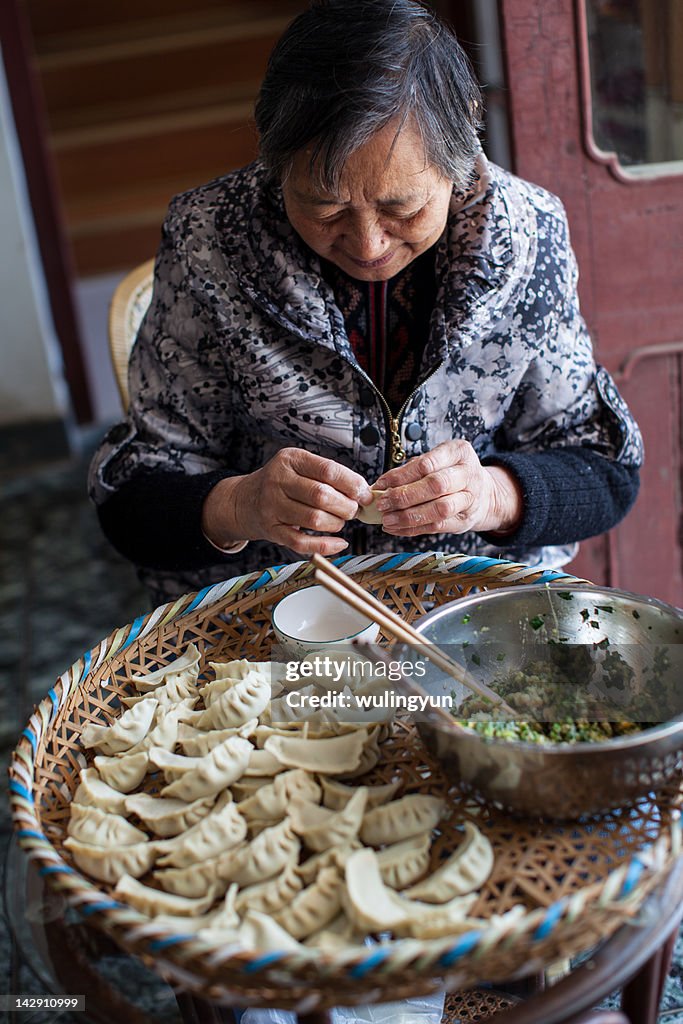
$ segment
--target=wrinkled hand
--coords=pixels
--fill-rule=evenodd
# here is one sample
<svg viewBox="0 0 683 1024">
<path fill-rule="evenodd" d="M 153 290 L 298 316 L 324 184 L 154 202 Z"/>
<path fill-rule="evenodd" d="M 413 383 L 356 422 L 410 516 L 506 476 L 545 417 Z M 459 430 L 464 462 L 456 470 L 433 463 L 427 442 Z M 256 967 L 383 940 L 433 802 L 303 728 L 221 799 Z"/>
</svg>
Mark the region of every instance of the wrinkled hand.
<svg viewBox="0 0 683 1024">
<path fill-rule="evenodd" d="M 521 489 L 512 474 L 502 467 L 482 466 L 472 446 L 464 440 L 453 440 L 441 444 L 433 449 L 382 475 L 372 487 L 387 489 L 387 494 L 377 498 L 377 508 L 382 513 L 384 531 L 395 536 L 409 537 L 435 533 L 494 532 L 512 532 L 520 521 L 523 510 Z"/>
<path fill-rule="evenodd" d="M 297 448 L 286 448 L 281 450 L 262 468 L 248 475 L 224 479 L 215 486 L 205 500 L 201 525 L 206 536 L 221 548 L 235 541 L 264 539 L 286 546 L 303 555 L 316 553 L 326 556 L 337 555 L 349 545 L 341 538 L 311 535 L 302 531 L 313 530 L 320 534 L 337 534 L 349 519 L 354 518 L 360 501 L 370 502 L 371 496 L 367 482 L 358 474 L 333 461 Z"/>
</svg>

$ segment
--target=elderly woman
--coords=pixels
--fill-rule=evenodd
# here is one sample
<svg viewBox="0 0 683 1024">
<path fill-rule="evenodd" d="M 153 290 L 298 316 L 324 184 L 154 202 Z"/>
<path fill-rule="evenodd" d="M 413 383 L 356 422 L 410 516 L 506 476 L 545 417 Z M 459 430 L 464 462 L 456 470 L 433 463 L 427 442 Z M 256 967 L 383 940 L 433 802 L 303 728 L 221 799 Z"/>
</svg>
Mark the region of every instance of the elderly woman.
<svg viewBox="0 0 683 1024">
<path fill-rule="evenodd" d="M 637 493 L 642 450 L 638 429 L 606 371 L 596 367 L 576 296 L 577 272 L 562 206 L 554 196 L 485 161 L 477 136 L 480 93 L 458 42 L 430 11 L 411 0 L 318 0 L 290 25 L 271 56 L 256 108 L 261 156 L 255 163 L 176 198 L 170 207 L 156 264 L 154 295 L 129 362 L 131 406 L 126 422 L 110 430 L 92 462 L 91 487 L 103 528 L 114 545 L 136 564 L 157 597 L 164 598 L 242 572 L 312 554 L 440 549 L 560 565 L 572 557 L 576 541 L 611 528 L 627 512 Z M 356 514 L 373 499 L 368 484 L 379 487 L 382 525 L 361 525 Z"/>
</svg>

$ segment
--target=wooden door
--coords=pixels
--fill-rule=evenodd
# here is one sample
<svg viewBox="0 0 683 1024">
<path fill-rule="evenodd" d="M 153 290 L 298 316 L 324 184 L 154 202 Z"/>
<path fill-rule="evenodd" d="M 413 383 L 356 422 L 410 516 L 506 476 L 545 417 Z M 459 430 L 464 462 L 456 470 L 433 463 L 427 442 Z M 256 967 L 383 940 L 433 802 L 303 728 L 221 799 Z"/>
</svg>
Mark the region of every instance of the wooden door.
<svg viewBox="0 0 683 1024">
<path fill-rule="evenodd" d="M 647 155 L 642 171 L 629 166 L 630 148 L 639 146 L 638 132 L 649 131 L 646 118 L 659 116 L 652 98 L 664 78 L 673 112 L 683 113 L 683 4 L 674 0 L 499 0 L 507 76 L 514 171 L 558 194 L 565 204 L 579 264 L 581 305 L 594 340 L 598 361 L 609 369 L 638 420 L 644 437 L 646 457 L 639 500 L 622 524 L 605 536 L 584 543 L 572 570 L 590 579 L 683 604 L 681 489 L 682 480 L 683 258 L 683 124 L 671 150 Z M 605 64 L 612 60 L 616 46 L 593 34 L 603 19 L 613 18 L 613 38 L 626 39 L 627 52 L 618 84 L 628 99 L 619 110 L 598 111 L 599 146 L 594 133 L 595 99 L 608 106 L 612 102 Z M 609 151 L 604 132 L 612 131 L 621 152 Z M 651 105 L 643 116 L 641 102 Z"/>
</svg>

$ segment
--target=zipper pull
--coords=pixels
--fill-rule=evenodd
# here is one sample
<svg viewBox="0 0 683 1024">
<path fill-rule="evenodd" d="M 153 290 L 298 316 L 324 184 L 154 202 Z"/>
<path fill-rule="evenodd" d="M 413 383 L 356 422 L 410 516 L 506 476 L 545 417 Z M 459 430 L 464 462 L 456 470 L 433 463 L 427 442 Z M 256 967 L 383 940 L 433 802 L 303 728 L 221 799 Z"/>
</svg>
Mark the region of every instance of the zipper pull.
<svg viewBox="0 0 683 1024">
<path fill-rule="evenodd" d="M 392 465 L 398 465 L 404 462 L 406 458 L 406 454 L 401 442 L 398 419 L 391 417 L 390 422 L 392 450 Z"/>
</svg>

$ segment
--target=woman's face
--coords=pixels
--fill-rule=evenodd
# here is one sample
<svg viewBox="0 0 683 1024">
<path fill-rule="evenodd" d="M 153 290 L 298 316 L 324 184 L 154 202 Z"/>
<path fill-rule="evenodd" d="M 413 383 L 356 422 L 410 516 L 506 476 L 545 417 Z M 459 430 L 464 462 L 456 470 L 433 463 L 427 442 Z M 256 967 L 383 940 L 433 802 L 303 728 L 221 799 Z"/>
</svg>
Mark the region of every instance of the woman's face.
<svg viewBox="0 0 683 1024">
<path fill-rule="evenodd" d="M 350 156 L 345 166 L 338 193 L 334 195 L 320 190 L 312 181 L 309 169 L 310 150 L 299 151 L 294 160 L 291 172 L 283 186 L 284 201 L 289 220 L 302 239 L 319 255 L 335 264 L 352 277 L 366 281 L 381 281 L 391 278 L 437 241 L 445 227 L 453 184 L 427 163 L 419 132 L 408 122 L 396 137 L 396 124 L 389 124 Z"/>
</svg>

